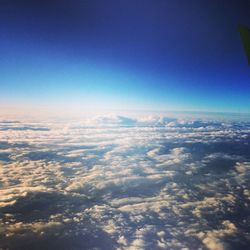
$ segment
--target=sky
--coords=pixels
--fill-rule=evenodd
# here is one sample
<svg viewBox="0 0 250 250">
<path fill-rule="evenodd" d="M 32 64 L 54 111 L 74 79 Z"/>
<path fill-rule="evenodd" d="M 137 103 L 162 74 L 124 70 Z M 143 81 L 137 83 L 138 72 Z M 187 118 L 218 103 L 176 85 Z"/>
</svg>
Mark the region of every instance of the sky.
<svg viewBox="0 0 250 250">
<path fill-rule="evenodd" d="M 243 24 L 250 27 L 250 1 L 245 0 L 235 1 L 220 0 L 216 1 L 206 0 L 173 1 L 167 0 L 135 0 L 131 1 L 111 0 L 106 1 L 96 0 L 20 0 L 0 0 L 0 104 L 3 110 L 13 109 L 19 111 L 23 109 L 36 111 L 40 107 L 49 110 L 66 110 L 78 112 L 107 109 L 114 110 L 163 110 L 229 112 L 250 112 L 250 71 L 238 31 L 238 25 Z"/>
</svg>

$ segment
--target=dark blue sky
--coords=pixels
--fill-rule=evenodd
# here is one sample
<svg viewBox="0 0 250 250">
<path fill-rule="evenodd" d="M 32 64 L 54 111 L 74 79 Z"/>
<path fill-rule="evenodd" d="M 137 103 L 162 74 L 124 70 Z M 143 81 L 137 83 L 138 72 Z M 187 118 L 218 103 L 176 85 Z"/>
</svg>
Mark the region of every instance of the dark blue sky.
<svg viewBox="0 0 250 250">
<path fill-rule="evenodd" d="M 45 0 L 41 1 L 13 0 L 0 0 L 0 103 L 18 105 L 25 102 L 31 105 L 41 104 L 58 105 L 69 105 L 73 103 L 79 107 L 100 107 L 130 109 L 164 109 L 250 112 L 250 69 L 247 63 L 237 29 L 240 23 L 250 27 L 250 1 L 246 0 L 237 1 L 215 0 L 150 0 L 117 1 L 77 0 Z"/>
</svg>

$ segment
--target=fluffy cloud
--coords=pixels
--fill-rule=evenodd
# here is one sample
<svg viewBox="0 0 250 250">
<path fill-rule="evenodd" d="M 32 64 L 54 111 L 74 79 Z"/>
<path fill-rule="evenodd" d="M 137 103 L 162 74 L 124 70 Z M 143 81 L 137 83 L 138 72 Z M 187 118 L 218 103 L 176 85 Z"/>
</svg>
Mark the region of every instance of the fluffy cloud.
<svg viewBox="0 0 250 250">
<path fill-rule="evenodd" d="M 250 163 L 250 124 L 238 121 L 216 121 L 170 118 L 161 116 L 137 117 L 110 116 L 90 118 L 82 121 L 64 122 L 60 121 L 28 122 L 0 121 L 0 249 L 39 249 L 52 248 L 63 249 L 106 249 L 224 249 L 232 247 L 243 248 L 250 242 L 249 232 Z"/>
</svg>

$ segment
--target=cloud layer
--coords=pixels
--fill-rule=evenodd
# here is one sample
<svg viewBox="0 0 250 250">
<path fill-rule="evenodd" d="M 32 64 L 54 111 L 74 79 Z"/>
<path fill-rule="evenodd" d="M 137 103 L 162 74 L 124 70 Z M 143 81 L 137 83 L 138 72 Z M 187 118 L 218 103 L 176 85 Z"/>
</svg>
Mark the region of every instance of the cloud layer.
<svg viewBox="0 0 250 250">
<path fill-rule="evenodd" d="M 64 122 L 60 121 L 30 122 L 0 121 L 0 248 L 5 249 L 157 249 L 246 249 L 250 242 L 250 187 L 249 183 L 250 171 L 250 124 L 246 122 L 234 121 L 202 120 L 181 119 L 155 116 L 143 118 L 134 118 L 117 116 L 95 117 L 81 121 Z"/>
</svg>

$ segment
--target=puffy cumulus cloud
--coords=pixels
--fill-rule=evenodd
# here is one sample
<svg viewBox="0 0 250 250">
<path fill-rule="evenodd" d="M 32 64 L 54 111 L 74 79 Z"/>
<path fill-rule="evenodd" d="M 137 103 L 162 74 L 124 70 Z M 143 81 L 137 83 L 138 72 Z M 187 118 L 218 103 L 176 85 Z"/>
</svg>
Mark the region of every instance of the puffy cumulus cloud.
<svg viewBox="0 0 250 250">
<path fill-rule="evenodd" d="M 166 116 L 153 115 L 141 117 L 135 117 L 131 118 L 131 117 L 112 115 L 108 115 L 110 116 L 95 116 L 88 119 L 83 122 L 82 121 L 82 125 L 97 126 L 145 126 L 171 126 L 171 123 L 176 125 L 177 120 L 176 118 L 164 117 Z"/>
<path fill-rule="evenodd" d="M 216 213 L 224 212 L 224 210 L 235 205 L 236 200 L 234 196 L 230 194 L 227 195 L 222 197 L 221 196 L 217 197 L 216 196 L 212 197 L 206 197 L 202 200 L 193 202 L 187 202 L 180 206 L 183 208 L 188 208 L 193 209 L 191 213 L 200 218 L 202 218 L 206 215 L 212 215 Z"/>
<path fill-rule="evenodd" d="M 136 117 L 108 116 L 68 122 L 61 121 L 25 122 L 0 121 L 0 248 L 7 249 L 164 249 L 246 249 L 250 241 L 249 233 L 250 191 L 249 181 L 250 173 L 250 124 L 245 122 L 216 121 L 172 118 L 160 116 Z"/>
<path fill-rule="evenodd" d="M 158 162 L 159 163 L 155 165 L 158 166 L 172 166 L 176 164 L 182 164 L 191 158 L 191 154 L 185 152 L 185 148 L 181 147 L 182 148 L 175 148 L 171 149 L 169 153 L 165 154 L 160 152 L 165 150 L 162 148 L 158 148 L 151 150 L 147 153 L 147 155 Z"/>
<path fill-rule="evenodd" d="M 231 237 L 237 233 L 237 229 L 233 223 L 227 220 L 221 223 L 220 227 L 223 227 L 220 229 L 218 229 L 205 232 L 200 232 L 198 235 L 198 237 L 202 239 L 202 241 L 209 250 L 223 250 L 228 248 L 228 246 L 222 239 L 226 236 L 231 236 Z"/>
<path fill-rule="evenodd" d="M 245 174 L 243 173 L 249 172 L 250 168 L 250 162 L 242 162 L 240 163 L 238 162 L 235 167 L 237 172 L 240 174 Z"/>
<path fill-rule="evenodd" d="M 64 225 L 60 222 L 55 222 L 51 221 L 46 223 L 44 222 L 24 223 L 20 222 L 13 224 L 5 228 L 5 234 L 8 238 L 9 237 L 17 235 L 25 235 L 35 233 L 43 234 L 45 230 L 45 232 L 50 232 L 52 231 L 57 232 L 59 228 L 60 228 Z"/>
</svg>

